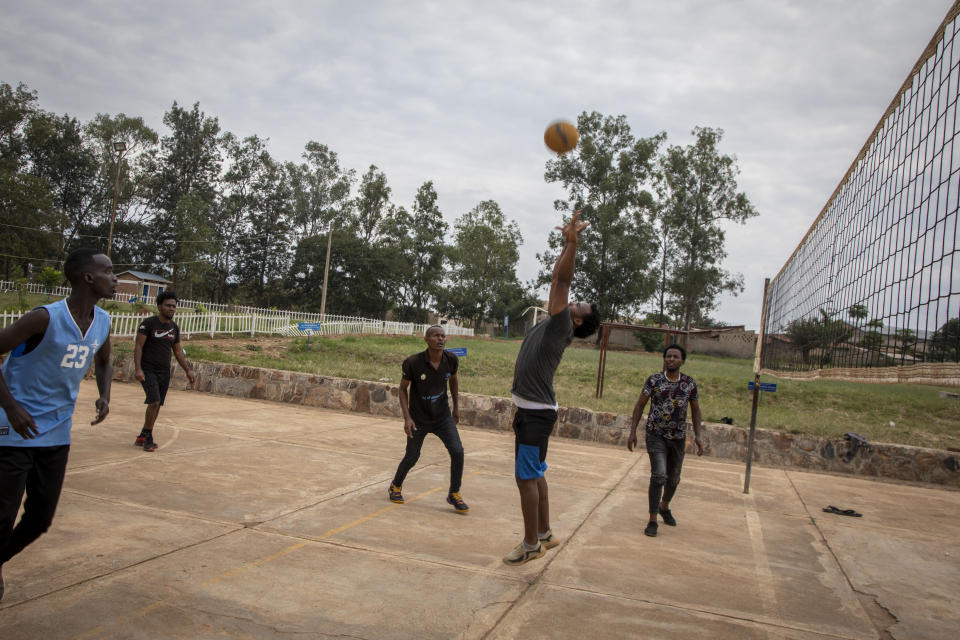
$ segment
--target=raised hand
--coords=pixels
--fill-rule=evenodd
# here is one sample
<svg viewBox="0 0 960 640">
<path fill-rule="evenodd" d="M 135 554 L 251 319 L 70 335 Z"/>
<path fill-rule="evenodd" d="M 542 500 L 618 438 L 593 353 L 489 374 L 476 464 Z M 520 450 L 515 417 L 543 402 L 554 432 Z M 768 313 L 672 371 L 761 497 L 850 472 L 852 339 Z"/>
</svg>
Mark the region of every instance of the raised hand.
<svg viewBox="0 0 960 640">
<path fill-rule="evenodd" d="M 560 230 L 566 241 L 577 241 L 579 235 L 583 230 L 589 226 L 589 222 L 580 222 L 579 219 L 581 212 L 580 208 L 574 211 L 570 221 L 561 227 L 559 225 L 556 229 Z"/>
</svg>

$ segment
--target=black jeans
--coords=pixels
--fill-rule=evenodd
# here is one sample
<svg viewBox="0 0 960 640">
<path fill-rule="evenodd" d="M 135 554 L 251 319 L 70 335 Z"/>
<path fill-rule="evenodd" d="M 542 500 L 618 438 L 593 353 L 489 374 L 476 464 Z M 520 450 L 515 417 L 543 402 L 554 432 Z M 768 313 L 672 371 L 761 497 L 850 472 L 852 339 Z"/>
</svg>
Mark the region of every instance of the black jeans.
<svg viewBox="0 0 960 640">
<path fill-rule="evenodd" d="M 69 445 L 48 447 L 0 447 L 0 566 L 7 561 L 47 531 L 52 522 L 62 488 L 68 459 Z M 14 524 L 25 491 L 26 495 L 23 516 L 14 528 Z"/>
<path fill-rule="evenodd" d="M 413 436 L 407 439 L 405 455 L 398 466 L 393 484 L 400 487 L 403 483 L 407 474 L 419 459 L 423 442 L 427 434 L 433 433 L 439 437 L 449 453 L 451 461 L 449 492 L 459 492 L 461 486 L 464 464 L 464 452 L 457 428 L 452 416 L 448 416 L 441 423 L 431 426 L 416 425 Z"/>
<path fill-rule="evenodd" d="M 685 438 L 679 439 L 668 439 L 647 430 L 646 435 L 646 448 L 650 458 L 651 468 L 651 477 L 648 491 L 649 513 L 658 513 L 661 500 L 668 503 L 674 495 L 680 480 L 681 471 L 685 449 Z"/>
</svg>

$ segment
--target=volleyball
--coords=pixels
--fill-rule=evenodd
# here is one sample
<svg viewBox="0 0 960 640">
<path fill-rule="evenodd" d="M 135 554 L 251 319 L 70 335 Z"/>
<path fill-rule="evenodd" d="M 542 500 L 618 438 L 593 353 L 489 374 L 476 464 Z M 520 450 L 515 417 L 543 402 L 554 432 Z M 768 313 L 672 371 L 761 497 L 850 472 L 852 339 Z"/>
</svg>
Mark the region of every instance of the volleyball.
<svg viewBox="0 0 960 640">
<path fill-rule="evenodd" d="M 576 145 L 578 141 L 579 135 L 577 128 L 571 122 L 563 120 L 558 120 L 549 124 L 544 134 L 544 142 L 549 149 L 559 154 L 565 153 L 571 151 Z"/>
</svg>

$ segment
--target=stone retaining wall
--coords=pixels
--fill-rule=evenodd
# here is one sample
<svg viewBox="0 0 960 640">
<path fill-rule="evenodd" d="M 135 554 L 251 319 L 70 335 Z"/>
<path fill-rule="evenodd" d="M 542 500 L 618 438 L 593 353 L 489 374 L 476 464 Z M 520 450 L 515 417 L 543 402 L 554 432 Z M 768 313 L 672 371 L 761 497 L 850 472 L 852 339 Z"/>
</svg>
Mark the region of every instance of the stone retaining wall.
<svg viewBox="0 0 960 640">
<path fill-rule="evenodd" d="M 892 444 L 874 443 L 856 453 L 850 463 L 842 459 L 848 448 L 846 441 L 758 429 L 755 436 L 754 462 L 762 465 L 799 467 L 807 469 L 939 484 L 960 488 L 960 455 L 949 451 Z M 197 380 L 195 390 L 223 395 L 267 400 L 394 417 L 401 417 L 397 384 L 354 380 L 302 373 L 198 361 L 193 364 Z M 630 416 L 561 406 L 554 435 L 617 446 L 625 446 L 629 431 Z M 510 399 L 460 393 L 461 425 L 509 431 L 512 423 L 512 403 Z M 748 432 L 746 428 L 705 422 L 705 455 L 742 461 L 746 459 Z M 114 359 L 115 379 L 133 381 L 132 354 L 117 354 Z M 180 367 L 176 367 L 170 387 L 186 390 L 188 382 Z M 692 439 L 687 444 L 690 452 Z"/>
</svg>

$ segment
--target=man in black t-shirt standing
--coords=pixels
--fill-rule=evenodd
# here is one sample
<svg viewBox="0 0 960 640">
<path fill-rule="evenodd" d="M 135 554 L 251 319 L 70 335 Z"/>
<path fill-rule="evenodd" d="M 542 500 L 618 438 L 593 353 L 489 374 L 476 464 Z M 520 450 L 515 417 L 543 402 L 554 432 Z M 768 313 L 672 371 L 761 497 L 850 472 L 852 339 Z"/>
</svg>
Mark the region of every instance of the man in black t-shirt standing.
<svg viewBox="0 0 960 640">
<path fill-rule="evenodd" d="M 151 434 L 161 406 L 164 402 L 170 379 L 170 364 L 171 352 L 176 356 L 177 361 L 184 370 L 190 383 L 195 384 L 195 375 L 186 359 L 180 344 L 180 329 L 173 320 L 176 310 L 178 299 L 173 291 L 164 291 L 157 296 L 158 315 L 145 319 L 139 327 L 136 338 L 134 352 L 135 378 L 140 381 L 146 394 L 145 403 L 147 405 L 143 429 L 135 441 L 135 446 L 142 446 L 145 451 L 154 451 L 158 448 Z"/>
<path fill-rule="evenodd" d="M 456 425 L 459 421 L 458 402 L 458 357 L 445 350 L 445 330 L 440 326 L 435 325 L 428 328 L 424 339 L 428 347 L 425 351 L 410 356 L 403 363 L 399 395 L 407 441 L 405 454 L 398 467 L 393 481 L 388 489 L 389 500 L 402 505 L 404 501 L 401 491 L 406 475 L 418 461 L 425 436 L 432 432 L 439 437 L 447 449 L 451 459 L 450 482 L 447 501 L 459 514 L 465 514 L 470 510 L 460 494 L 464 462 L 464 452 Z M 449 407 L 447 390 L 448 382 L 453 401 L 452 413 Z"/>
</svg>

